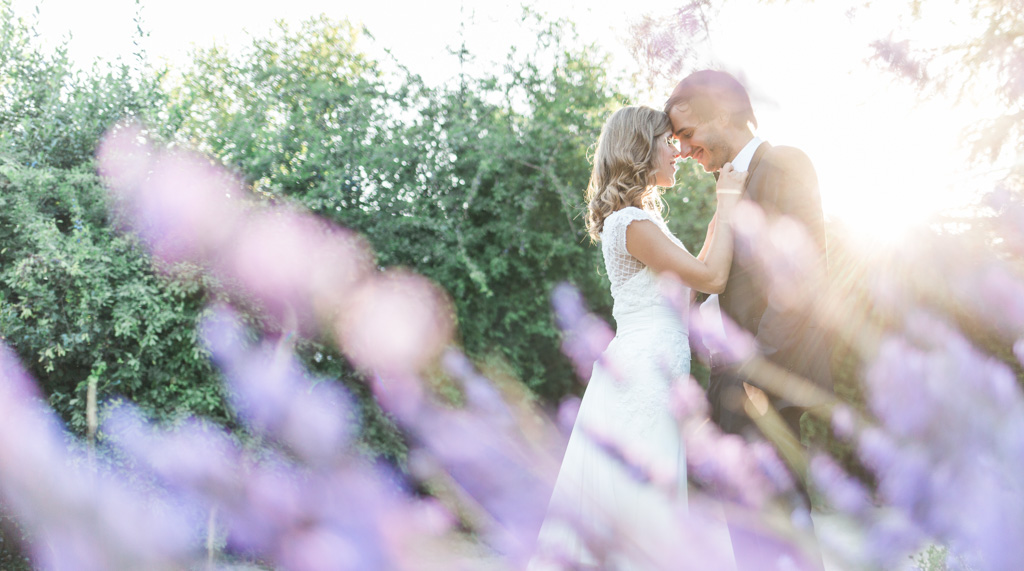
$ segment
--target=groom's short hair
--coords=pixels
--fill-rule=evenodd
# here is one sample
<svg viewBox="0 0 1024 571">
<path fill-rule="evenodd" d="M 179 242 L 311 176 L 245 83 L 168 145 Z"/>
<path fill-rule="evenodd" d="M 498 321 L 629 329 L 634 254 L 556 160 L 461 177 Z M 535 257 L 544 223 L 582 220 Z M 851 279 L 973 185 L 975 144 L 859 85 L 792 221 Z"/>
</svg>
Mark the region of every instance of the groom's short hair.
<svg viewBox="0 0 1024 571">
<path fill-rule="evenodd" d="M 702 70 L 690 74 L 678 83 L 665 105 L 665 112 L 668 113 L 678 105 L 687 105 L 697 117 L 703 121 L 708 121 L 724 112 L 728 114 L 733 125 L 743 128 L 752 125 L 756 128 L 757 124 L 747 91 L 738 80 L 726 72 L 714 70 Z"/>
</svg>

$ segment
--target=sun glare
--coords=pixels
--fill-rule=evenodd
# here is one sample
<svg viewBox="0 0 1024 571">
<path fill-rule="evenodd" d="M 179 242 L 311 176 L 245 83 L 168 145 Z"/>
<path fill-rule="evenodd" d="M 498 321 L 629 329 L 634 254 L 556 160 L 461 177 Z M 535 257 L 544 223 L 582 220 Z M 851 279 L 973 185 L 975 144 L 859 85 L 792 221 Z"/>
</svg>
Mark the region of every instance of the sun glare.
<svg viewBox="0 0 1024 571">
<path fill-rule="evenodd" d="M 996 166 L 980 167 L 969 162 L 966 130 L 984 118 L 999 115 L 999 105 L 980 96 L 967 103 L 955 104 L 952 97 L 924 96 L 912 85 L 876 63 L 869 63 L 871 42 L 894 32 L 931 46 L 950 42 L 950 29 L 966 21 L 953 1 L 929 4 L 930 18 L 926 23 L 910 19 L 896 8 L 873 5 L 871 11 L 855 12 L 841 5 L 797 3 L 727 7 L 720 16 L 716 55 L 731 70 L 745 77 L 759 121 L 759 135 L 775 144 L 799 147 L 809 155 L 818 173 L 826 217 L 868 243 L 898 245 L 912 228 L 925 224 L 936 213 L 965 206 L 976 200 L 979 193 L 995 184 L 999 170 Z"/>
</svg>

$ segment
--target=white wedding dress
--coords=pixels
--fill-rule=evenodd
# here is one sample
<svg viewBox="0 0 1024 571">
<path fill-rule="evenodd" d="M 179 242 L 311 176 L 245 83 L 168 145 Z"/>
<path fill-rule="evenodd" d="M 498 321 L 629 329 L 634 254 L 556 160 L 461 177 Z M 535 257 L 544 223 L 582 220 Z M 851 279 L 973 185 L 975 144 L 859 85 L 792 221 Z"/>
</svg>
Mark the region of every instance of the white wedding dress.
<svg viewBox="0 0 1024 571">
<path fill-rule="evenodd" d="M 594 367 L 568 443 L 530 570 L 594 568 L 622 570 L 658 567 L 649 555 L 666 552 L 664 542 L 672 542 L 673 523 L 686 505 L 686 467 L 683 441 L 677 423 L 670 411 L 670 388 L 672 383 L 689 375 L 690 361 L 686 315 L 681 315 L 663 300 L 655 273 L 629 254 L 626 245 L 626 228 L 636 220 L 654 221 L 680 248 L 682 244 L 671 234 L 660 216 L 631 206 L 612 213 L 605 221 L 601 237 L 605 265 L 610 279 L 616 335 Z"/>
</svg>

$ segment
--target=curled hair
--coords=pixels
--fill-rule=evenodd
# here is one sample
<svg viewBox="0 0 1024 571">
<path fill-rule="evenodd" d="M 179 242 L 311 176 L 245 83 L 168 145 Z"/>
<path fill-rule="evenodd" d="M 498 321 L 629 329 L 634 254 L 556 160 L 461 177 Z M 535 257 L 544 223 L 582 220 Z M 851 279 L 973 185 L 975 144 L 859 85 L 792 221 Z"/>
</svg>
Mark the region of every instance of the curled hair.
<svg viewBox="0 0 1024 571">
<path fill-rule="evenodd" d="M 660 215 L 662 208 L 661 191 L 654 185 L 656 170 L 657 151 L 660 138 L 671 133 L 671 123 L 666 113 L 644 106 L 630 106 L 617 110 L 606 122 L 599 137 L 593 163 L 593 167 L 586 195 L 588 210 L 586 221 L 588 231 L 593 241 L 598 241 L 606 218 L 613 212 L 625 207 L 634 206 Z"/>
<path fill-rule="evenodd" d="M 679 82 L 665 104 L 665 112 L 670 113 L 676 106 L 687 106 L 700 121 L 708 121 L 723 113 L 728 115 L 731 125 L 740 128 L 757 127 L 757 121 L 753 111 L 748 93 L 742 84 L 734 77 L 726 72 L 714 70 L 701 70 L 691 74 Z"/>
</svg>

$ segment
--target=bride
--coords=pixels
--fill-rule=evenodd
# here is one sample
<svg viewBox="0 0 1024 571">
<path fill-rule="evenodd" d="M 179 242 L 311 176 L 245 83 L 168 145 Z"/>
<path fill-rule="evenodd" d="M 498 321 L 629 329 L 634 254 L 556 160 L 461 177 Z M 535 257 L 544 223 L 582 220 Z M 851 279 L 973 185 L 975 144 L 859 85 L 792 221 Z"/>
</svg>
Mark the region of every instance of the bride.
<svg viewBox="0 0 1024 571">
<path fill-rule="evenodd" d="M 673 507 L 686 508 L 686 464 L 680 432 L 669 407 L 671 383 L 687 377 L 691 367 L 686 316 L 672 309 L 659 293 L 659 274 L 671 274 L 689 288 L 708 293 L 720 293 L 725 286 L 732 258 L 731 218 L 746 177 L 727 164 L 721 169 L 717 185 L 717 209 L 701 252 L 694 258 L 668 229 L 662 216 L 661 189 L 675 185 L 676 159 L 680 156 L 667 114 L 647 107 L 633 106 L 620 109 L 609 118 L 600 134 L 587 195 L 589 206 L 587 225 L 592 239 L 600 241 L 611 286 L 616 335 L 595 365 L 568 443 L 530 569 L 646 569 L 657 566 L 658 550 L 672 543 Z"/>
</svg>

